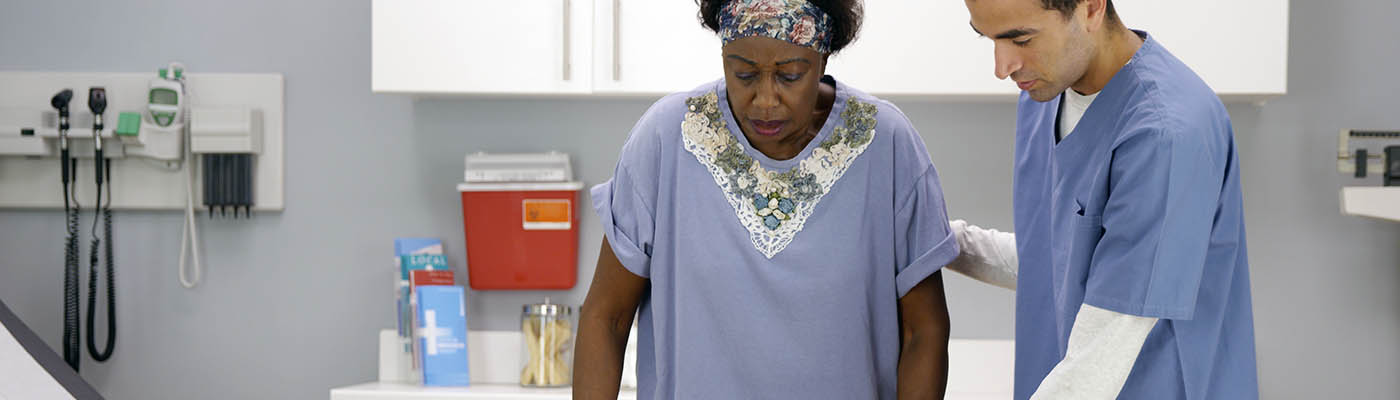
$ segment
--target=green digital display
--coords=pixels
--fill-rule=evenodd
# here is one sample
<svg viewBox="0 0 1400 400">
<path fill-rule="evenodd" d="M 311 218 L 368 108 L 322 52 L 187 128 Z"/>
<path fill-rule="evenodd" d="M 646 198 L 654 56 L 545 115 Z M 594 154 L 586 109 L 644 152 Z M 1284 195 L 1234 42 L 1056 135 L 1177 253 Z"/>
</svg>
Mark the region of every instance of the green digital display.
<svg viewBox="0 0 1400 400">
<path fill-rule="evenodd" d="M 178 93 L 169 89 L 151 89 L 150 94 L 149 103 L 163 105 L 178 105 Z"/>
</svg>

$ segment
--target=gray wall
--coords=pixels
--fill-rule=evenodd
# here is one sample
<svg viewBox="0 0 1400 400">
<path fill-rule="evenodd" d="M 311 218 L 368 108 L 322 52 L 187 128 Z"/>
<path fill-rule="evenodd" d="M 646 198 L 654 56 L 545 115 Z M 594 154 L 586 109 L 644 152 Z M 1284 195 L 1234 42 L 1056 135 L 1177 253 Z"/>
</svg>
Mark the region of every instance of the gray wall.
<svg viewBox="0 0 1400 400">
<path fill-rule="evenodd" d="M 459 274 L 465 274 L 459 204 L 454 189 L 465 152 L 558 150 L 573 153 L 580 178 L 591 184 L 605 180 L 628 129 L 651 100 L 423 100 L 370 94 L 368 1 L 96 2 L 80 6 L 67 2 L 6 0 L 0 7 L 0 70 L 151 71 L 170 60 L 181 60 L 194 72 L 281 72 L 287 77 L 287 212 L 246 221 L 204 222 L 202 237 L 208 267 L 205 284 L 192 291 L 179 287 L 175 273 L 181 215 L 161 212 L 122 213 L 117 217 L 120 340 L 114 360 L 102 366 L 86 361 L 83 376 L 112 399 L 205 398 L 324 398 L 328 388 L 374 380 L 376 330 L 393 326 L 388 264 L 395 236 L 435 236 L 444 239 Z M 1265 398 L 1396 398 L 1400 392 L 1400 272 L 1400 225 L 1338 215 L 1336 190 L 1352 181 L 1333 172 L 1333 135 L 1340 128 L 1400 128 L 1394 65 L 1400 65 L 1391 16 L 1400 15 L 1400 2 L 1295 1 L 1292 9 L 1290 94 L 1263 105 L 1231 104 L 1244 170 L 1261 382 Z M 1013 104 L 901 103 L 920 129 L 942 174 L 951 214 L 990 226 L 1010 229 L 1010 164 Z M 0 211 L 0 297 L 53 346 L 61 336 L 61 216 L 58 212 Z M 576 304 L 582 300 L 600 238 L 596 218 L 586 213 L 582 223 L 579 286 L 567 292 L 471 293 L 469 309 L 472 329 L 514 329 L 520 304 L 548 297 Z M 1011 338 L 1012 294 L 954 276 L 947 282 L 957 338 Z"/>
</svg>

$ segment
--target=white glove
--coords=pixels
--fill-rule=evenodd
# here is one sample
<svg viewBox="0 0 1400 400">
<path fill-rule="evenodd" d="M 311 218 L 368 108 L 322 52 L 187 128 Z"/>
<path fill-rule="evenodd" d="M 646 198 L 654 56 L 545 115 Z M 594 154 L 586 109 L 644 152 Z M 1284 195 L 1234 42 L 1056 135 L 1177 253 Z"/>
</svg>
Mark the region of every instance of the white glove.
<svg viewBox="0 0 1400 400">
<path fill-rule="evenodd" d="M 954 220 L 949 223 L 961 250 L 960 254 L 947 268 L 983 282 L 1012 290 L 1016 288 L 1018 265 L 1018 257 L 1014 233 L 983 229 L 969 224 L 962 220 Z"/>
</svg>

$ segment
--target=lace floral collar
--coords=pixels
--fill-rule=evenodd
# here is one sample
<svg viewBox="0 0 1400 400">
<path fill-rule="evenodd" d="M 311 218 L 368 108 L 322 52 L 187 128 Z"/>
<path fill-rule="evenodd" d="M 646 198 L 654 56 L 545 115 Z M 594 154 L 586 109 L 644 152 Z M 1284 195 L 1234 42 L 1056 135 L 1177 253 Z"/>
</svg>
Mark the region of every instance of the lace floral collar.
<svg viewBox="0 0 1400 400">
<path fill-rule="evenodd" d="M 733 208 L 742 225 L 748 230 L 755 249 L 770 259 L 785 248 L 802 229 L 806 221 L 822 198 L 871 143 L 875 132 L 877 107 L 848 95 L 840 115 L 842 122 L 804 158 L 794 167 L 783 172 L 767 169 L 745 151 L 745 147 L 730 130 L 715 90 L 703 95 L 687 99 L 688 111 L 681 126 L 686 150 L 707 168 Z"/>
</svg>

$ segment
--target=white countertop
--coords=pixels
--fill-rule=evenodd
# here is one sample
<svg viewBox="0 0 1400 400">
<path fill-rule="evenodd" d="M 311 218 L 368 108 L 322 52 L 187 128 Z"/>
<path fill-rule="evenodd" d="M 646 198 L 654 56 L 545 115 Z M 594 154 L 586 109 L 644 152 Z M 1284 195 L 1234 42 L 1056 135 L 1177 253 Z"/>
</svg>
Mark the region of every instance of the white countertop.
<svg viewBox="0 0 1400 400">
<path fill-rule="evenodd" d="M 330 400 L 566 400 L 571 398 L 572 388 L 525 388 L 513 383 L 518 379 L 520 360 L 520 333 L 516 331 L 472 331 L 467 334 L 472 387 L 427 387 L 410 383 L 389 383 L 394 375 L 381 373 L 381 378 L 386 382 L 374 382 L 337 388 L 330 390 Z M 984 340 L 954 339 L 949 342 L 949 372 L 946 400 L 1007 400 L 1012 398 L 1014 343 L 1008 340 Z M 381 331 L 381 350 L 388 349 L 390 357 L 396 345 L 396 332 L 392 330 Z M 635 391 L 624 390 L 619 396 L 619 400 L 634 400 L 638 397 Z M 383 362 L 386 355 L 381 351 L 381 370 L 392 369 Z"/>
<path fill-rule="evenodd" d="M 525 388 L 518 385 L 504 384 L 478 384 L 468 387 L 425 387 L 413 384 L 389 383 L 380 383 L 376 382 L 331 389 L 330 400 L 393 400 L 400 399 L 423 400 L 564 400 L 571 399 L 571 388 Z M 951 392 L 946 395 L 946 400 L 1004 400 L 1012 398 L 1009 394 L 961 393 Z M 633 400 L 637 398 L 635 390 L 624 390 L 619 395 L 618 400 Z"/>
<path fill-rule="evenodd" d="M 528 388 L 510 384 L 477 384 L 467 387 L 426 387 L 414 384 L 390 383 L 375 382 L 332 389 L 330 395 L 330 400 L 386 400 L 397 399 L 430 400 L 556 400 L 571 398 L 571 388 Z M 632 400 L 636 398 L 636 391 L 624 390 L 619 395 L 618 400 Z"/>
</svg>

